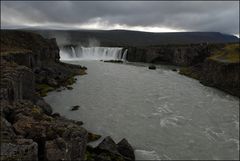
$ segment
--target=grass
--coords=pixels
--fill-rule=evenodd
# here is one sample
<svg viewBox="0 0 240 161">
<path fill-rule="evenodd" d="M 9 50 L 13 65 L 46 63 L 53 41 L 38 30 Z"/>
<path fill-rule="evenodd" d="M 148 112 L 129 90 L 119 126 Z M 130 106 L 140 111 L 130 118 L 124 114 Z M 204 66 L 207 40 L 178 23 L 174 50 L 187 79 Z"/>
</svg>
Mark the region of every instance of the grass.
<svg viewBox="0 0 240 161">
<path fill-rule="evenodd" d="M 185 75 L 192 78 L 196 79 L 200 79 L 200 72 L 199 74 L 198 70 L 195 70 L 191 67 L 184 67 L 180 68 L 179 74 Z"/>
<path fill-rule="evenodd" d="M 213 55 L 208 58 L 208 59 L 218 61 L 229 63 L 239 63 L 240 61 L 240 49 L 239 44 L 228 44 L 230 45 L 226 45 L 222 50 L 219 50 L 215 51 Z"/>
<path fill-rule="evenodd" d="M 4 55 L 14 53 L 22 53 L 27 51 L 27 52 L 35 50 L 37 51 L 38 50 L 42 47 L 47 47 L 48 43 L 48 40 L 45 39 L 41 36 L 37 34 L 31 32 L 12 30 L 1 30 L 1 42 L 0 40 L 1 47 L 0 51 L 1 55 Z"/>
<path fill-rule="evenodd" d="M 37 84 L 36 87 L 36 89 L 39 93 L 41 97 L 43 97 L 47 96 L 47 93 L 54 90 L 54 88 L 46 84 Z"/>
</svg>

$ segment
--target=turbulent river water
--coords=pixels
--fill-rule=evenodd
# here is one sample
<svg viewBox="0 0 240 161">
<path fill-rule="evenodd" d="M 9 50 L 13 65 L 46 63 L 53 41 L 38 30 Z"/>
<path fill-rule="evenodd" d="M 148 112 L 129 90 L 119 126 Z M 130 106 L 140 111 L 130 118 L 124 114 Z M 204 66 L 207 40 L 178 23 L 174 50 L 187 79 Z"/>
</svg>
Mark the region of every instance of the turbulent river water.
<svg viewBox="0 0 240 161">
<path fill-rule="evenodd" d="M 86 66 L 88 74 L 83 76 L 77 76 L 77 82 L 72 86 L 74 90 L 64 90 L 60 92 L 53 92 L 49 93 L 45 100 L 52 105 L 54 112 L 58 112 L 68 118 L 84 121 L 84 127 L 90 131 L 106 136 L 110 135 L 116 142 L 125 137 L 133 146 L 135 150 L 136 159 L 207 159 L 239 159 L 239 99 L 226 94 L 218 90 L 208 87 L 202 85 L 197 81 L 179 74 L 170 70 L 168 67 L 160 66 L 155 70 L 149 70 L 144 66 L 128 64 L 120 64 L 106 63 L 98 61 L 68 61 L 68 63 L 79 64 Z M 70 107 L 74 105 L 81 105 L 78 111 L 70 111 Z"/>
</svg>

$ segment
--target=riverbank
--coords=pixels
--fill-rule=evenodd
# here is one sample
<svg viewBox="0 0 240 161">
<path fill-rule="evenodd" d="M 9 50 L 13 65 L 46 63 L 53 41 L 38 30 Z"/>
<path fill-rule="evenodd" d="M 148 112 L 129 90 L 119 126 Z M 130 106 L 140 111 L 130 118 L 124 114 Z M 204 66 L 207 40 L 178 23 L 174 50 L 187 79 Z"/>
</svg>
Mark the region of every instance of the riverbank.
<svg viewBox="0 0 240 161">
<path fill-rule="evenodd" d="M 117 144 L 109 137 L 104 139 L 96 148 L 87 147 L 87 142 L 96 141 L 100 136 L 91 133 L 81 126 L 82 122 L 64 118 L 57 113 L 52 113 L 52 109 L 50 105 L 45 102 L 42 98 L 50 91 L 58 88 L 62 86 L 68 87 L 75 82 L 74 75 L 85 75 L 86 68 L 79 65 L 72 65 L 60 62 L 59 49 L 55 39 L 45 39 L 37 34 L 20 31 L 10 31 L 1 30 L 1 80 L 0 84 L 1 116 L 1 160 L 82 160 L 104 160 L 108 159 L 113 160 L 134 160 L 134 154 L 131 146 L 125 139 Z"/>
<path fill-rule="evenodd" d="M 240 92 L 239 81 L 240 83 L 239 74 L 239 61 L 240 57 L 239 44 L 202 44 L 180 45 L 164 45 L 153 47 L 128 47 L 128 53 L 126 59 L 130 62 L 140 62 L 156 64 L 164 64 L 175 65 L 180 67 L 180 73 L 189 77 L 197 79 L 204 85 L 214 87 L 224 91 L 230 94 L 235 96 L 240 97 Z"/>
</svg>

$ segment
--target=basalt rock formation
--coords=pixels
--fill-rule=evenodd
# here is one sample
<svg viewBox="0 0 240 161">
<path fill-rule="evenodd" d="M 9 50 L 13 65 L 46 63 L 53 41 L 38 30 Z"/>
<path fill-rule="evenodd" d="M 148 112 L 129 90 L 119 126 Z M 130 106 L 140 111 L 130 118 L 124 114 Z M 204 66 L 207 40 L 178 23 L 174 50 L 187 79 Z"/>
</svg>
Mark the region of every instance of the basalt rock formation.
<svg viewBox="0 0 240 161">
<path fill-rule="evenodd" d="M 146 47 L 142 48 L 136 47 L 132 47 L 128 48 L 127 60 L 131 62 L 135 62 L 154 63 L 163 63 L 181 66 L 189 66 L 201 61 L 207 56 L 209 55 L 209 50 L 207 45 L 206 44 L 202 44 L 196 45 L 197 44 L 193 45 L 165 45 L 158 47 Z"/>
<path fill-rule="evenodd" d="M 1 31 L 1 61 L 0 65 L 1 69 L 0 94 L 1 106 L 1 136 L 1 160 L 83 160 L 87 142 L 87 131 L 74 121 L 68 120 L 60 116 L 55 118 L 51 116 L 52 111 L 50 106 L 41 98 L 40 91 L 36 91 L 37 86 L 48 86 L 54 88 L 70 83 L 73 76 L 77 74 L 84 74 L 85 69 L 80 66 L 70 65 L 59 62 L 59 49 L 54 39 L 48 40 L 36 34 L 19 31 Z"/>
<path fill-rule="evenodd" d="M 1 128 L 1 145 L 0 160 L 18 160 L 22 161 L 29 160 L 33 161 L 44 160 L 48 161 L 57 160 L 82 160 L 86 159 L 86 153 L 87 143 L 91 141 L 97 140 L 100 136 L 88 132 L 80 125 L 84 124 L 80 121 L 76 121 L 64 118 L 58 114 L 52 114 L 52 108 L 45 102 L 41 96 L 45 96 L 50 91 L 62 86 L 68 87 L 77 80 L 73 76 L 85 74 L 86 67 L 68 64 L 59 61 L 59 49 L 55 39 L 45 39 L 37 34 L 20 31 L 6 30 L 8 31 L 1 30 L 1 53 L 0 70 L 1 68 L 0 92 L 1 114 L 0 112 Z M 122 161 L 125 158 L 121 157 Z"/>
<path fill-rule="evenodd" d="M 239 81 L 239 64 L 240 58 L 239 44 L 193 44 L 189 45 L 165 45 L 153 47 L 129 47 L 128 49 L 127 60 L 131 62 L 139 62 L 159 64 L 167 64 L 179 66 L 181 67 L 180 74 L 182 74 L 200 80 L 201 83 L 205 85 L 215 87 L 236 96 L 240 97 L 239 90 L 240 92 Z"/>
</svg>

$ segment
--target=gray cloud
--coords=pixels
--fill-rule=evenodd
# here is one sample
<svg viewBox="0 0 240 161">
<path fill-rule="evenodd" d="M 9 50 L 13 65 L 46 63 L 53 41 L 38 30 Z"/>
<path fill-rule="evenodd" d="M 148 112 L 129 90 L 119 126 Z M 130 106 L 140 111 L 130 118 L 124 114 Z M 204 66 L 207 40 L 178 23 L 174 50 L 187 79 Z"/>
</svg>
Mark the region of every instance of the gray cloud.
<svg viewBox="0 0 240 161">
<path fill-rule="evenodd" d="M 151 2 L 137 1 L 109 1 L 105 2 L 103 1 L 95 2 L 87 1 L 89 2 L 80 1 L 76 2 L 72 1 L 32 2 L 5 2 L 1 2 L 1 25 L 7 27 L 30 25 L 45 25 L 53 27 L 58 27 L 67 28 L 73 26 L 80 26 L 86 24 L 98 23 L 102 24 L 102 27 L 106 26 L 110 27 L 116 25 L 124 25 L 130 27 L 138 26 L 147 27 L 160 27 L 184 30 L 189 31 L 217 31 L 225 33 L 239 34 L 239 8 L 238 1 L 204 1 L 192 1 L 184 2 L 179 1 L 171 2 L 155 1 Z"/>
</svg>

